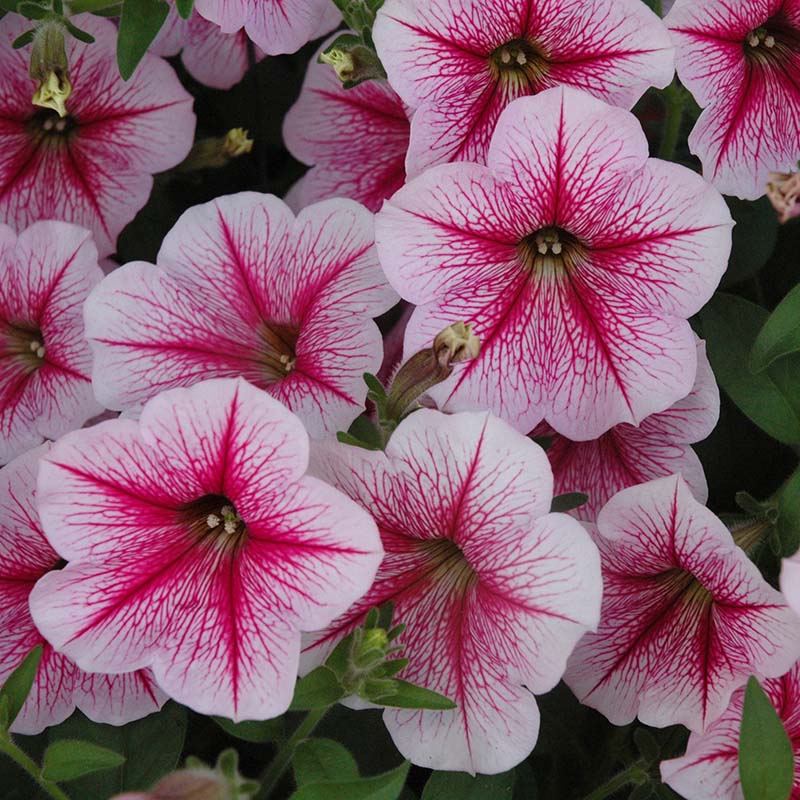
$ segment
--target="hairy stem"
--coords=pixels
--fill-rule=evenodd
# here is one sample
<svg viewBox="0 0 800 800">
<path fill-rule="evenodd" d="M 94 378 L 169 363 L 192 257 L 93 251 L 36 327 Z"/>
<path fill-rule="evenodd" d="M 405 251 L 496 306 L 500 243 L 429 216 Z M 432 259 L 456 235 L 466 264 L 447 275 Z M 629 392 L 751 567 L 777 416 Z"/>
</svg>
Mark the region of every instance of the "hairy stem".
<svg viewBox="0 0 800 800">
<path fill-rule="evenodd" d="M 259 779 L 261 786 L 253 800 L 266 800 L 272 793 L 289 765 L 298 744 L 310 736 L 327 712 L 330 707 L 325 707 L 317 710 L 310 711 L 298 726 L 287 741 L 281 746 L 270 764 Z"/>
<path fill-rule="evenodd" d="M 54 800 L 69 800 L 68 796 L 54 783 L 45 779 L 42 775 L 39 766 L 20 748 L 6 735 L 0 735 L 0 751 L 8 756 L 19 766 Z"/>
</svg>

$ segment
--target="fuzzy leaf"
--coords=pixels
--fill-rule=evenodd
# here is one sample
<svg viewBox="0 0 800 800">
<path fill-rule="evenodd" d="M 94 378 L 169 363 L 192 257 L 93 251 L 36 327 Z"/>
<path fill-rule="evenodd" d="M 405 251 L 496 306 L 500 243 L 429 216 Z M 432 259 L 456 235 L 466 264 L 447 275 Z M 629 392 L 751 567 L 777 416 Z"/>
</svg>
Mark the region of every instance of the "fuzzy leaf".
<svg viewBox="0 0 800 800">
<path fill-rule="evenodd" d="M 42 776 L 47 780 L 58 782 L 73 780 L 94 772 L 110 769 L 119 766 L 125 762 L 124 756 L 112 750 L 82 740 L 61 739 L 50 744 L 44 754 L 42 769 Z"/>
<path fill-rule="evenodd" d="M 514 784 L 514 770 L 496 775 L 480 775 L 474 776 L 464 773 L 437 771 L 433 773 L 426 783 L 422 796 L 422 800 L 488 800 L 511 800 Z"/>
<path fill-rule="evenodd" d="M 335 703 L 344 696 L 345 692 L 334 672 L 325 666 L 320 666 L 302 678 L 298 680 L 290 709 L 294 711 L 307 711 L 327 707 Z"/>
<path fill-rule="evenodd" d="M 323 781 L 346 781 L 358 779 L 359 775 L 358 767 L 355 760 L 349 751 L 339 742 L 325 738 L 311 738 L 301 742 L 295 750 L 292 761 L 295 779 L 298 786 Z"/>
</svg>

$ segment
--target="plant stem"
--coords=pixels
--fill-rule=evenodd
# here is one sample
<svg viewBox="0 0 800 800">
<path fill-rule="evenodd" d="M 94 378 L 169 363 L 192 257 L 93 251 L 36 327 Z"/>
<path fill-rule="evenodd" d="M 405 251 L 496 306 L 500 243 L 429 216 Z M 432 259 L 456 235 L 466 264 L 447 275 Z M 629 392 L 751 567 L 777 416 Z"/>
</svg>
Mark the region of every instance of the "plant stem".
<svg viewBox="0 0 800 800">
<path fill-rule="evenodd" d="M 637 784 L 648 777 L 643 762 L 639 761 L 633 764 L 587 795 L 583 800 L 604 800 L 626 786 L 633 783 Z"/>
<path fill-rule="evenodd" d="M 661 160 L 672 160 L 680 133 L 685 101 L 684 90 L 674 81 L 665 89 L 664 98 L 666 102 L 666 111 L 664 131 L 658 155 Z"/>
<path fill-rule="evenodd" d="M 266 800 L 274 790 L 289 764 L 299 743 L 308 738 L 330 708 L 325 707 L 317 710 L 310 711 L 298 726 L 287 741 L 281 746 L 270 764 L 259 779 L 261 787 L 252 800 Z"/>
<path fill-rule="evenodd" d="M 33 760 L 6 735 L 0 735 L 0 752 L 4 753 L 17 763 L 48 795 L 56 800 L 69 800 L 69 798 L 56 784 L 43 778 L 39 767 Z"/>
</svg>

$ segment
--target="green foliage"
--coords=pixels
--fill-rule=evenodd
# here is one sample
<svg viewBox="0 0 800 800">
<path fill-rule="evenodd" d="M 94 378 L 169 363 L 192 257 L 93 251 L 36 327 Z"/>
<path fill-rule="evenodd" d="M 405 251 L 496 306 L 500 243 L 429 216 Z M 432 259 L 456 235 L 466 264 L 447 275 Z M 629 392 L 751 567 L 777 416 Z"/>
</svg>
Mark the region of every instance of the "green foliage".
<svg viewBox="0 0 800 800">
<path fill-rule="evenodd" d="M 346 695 L 344 690 L 336 674 L 324 665 L 313 670 L 297 682 L 290 710 L 297 711 L 301 710 L 308 711 L 327 707 L 333 704 Z"/>
<path fill-rule="evenodd" d="M 171 702 L 159 712 L 123 726 L 116 726 L 94 723 L 78 712 L 71 719 L 47 731 L 50 744 L 63 739 L 78 739 L 110 749 L 124 757 L 126 762 L 114 768 L 92 776 L 71 781 L 67 787 L 70 795 L 81 800 L 106 800 L 116 793 L 146 789 L 177 767 L 182 752 L 186 731 L 187 721 L 185 709 Z"/>
<path fill-rule="evenodd" d="M 129 80 L 150 45 L 160 30 L 169 13 L 169 5 L 163 0 L 124 0 L 117 42 L 117 59 L 120 72 L 124 80 Z"/>
<path fill-rule="evenodd" d="M 124 756 L 116 752 L 89 742 L 71 739 L 62 739 L 54 742 L 45 750 L 42 767 L 42 776 L 47 780 L 58 782 L 73 780 L 94 772 L 111 769 L 122 765 L 126 760 Z"/>
<path fill-rule="evenodd" d="M 179 14 L 182 19 L 189 19 L 193 10 L 194 0 L 175 0 L 175 4 Z"/>
<path fill-rule="evenodd" d="M 304 784 L 297 789 L 291 796 L 290 800 L 397 800 L 402 792 L 410 764 L 405 762 L 396 768 L 386 773 L 372 777 L 318 781 Z"/>
<path fill-rule="evenodd" d="M 580 492 L 571 492 L 555 496 L 552 501 L 550 511 L 553 512 L 568 512 L 585 504 L 589 498 L 587 494 Z"/>
<path fill-rule="evenodd" d="M 768 318 L 759 333 L 754 343 L 751 354 L 751 368 L 756 371 L 762 371 L 772 364 L 781 357 L 800 351 L 800 284 L 788 293 Z"/>
<path fill-rule="evenodd" d="M 776 525 L 780 547 L 780 555 L 784 557 L 792 555 L 800 549 L 800 468 L 798 468 L 782 488 L 778 496 L 778 516 Z"/>
<path fill-rule="evenodd" d="M 238 739 L 254 743 L 262 743 L 274 740 L 282 735 L 284 726 L 281 717 L 262 721 L 245 721 L 237 723 L 222 717 L 214 716 L 214 720 L 225 732 Z"/>
<path fill-rule="evenodd" d="M 296 749 L 292 761 L 295 779 L 298 786 L 325 781 L 349 781 L 358 779 L 359 771 L 355 760 L 348 750 L 341 744 L 334 740 L 326 738 L 312 738 L 301 742 Z"/>
<path fill-rule="evenodd" d="M 472 776 L 466 773 L 452 772 L 434 772 L 427 781 L 422 796 L 422 800 L 512 800 L 516 773 L 512 770 L 507 772 L 492 776 L 482 775 Z"/>
<path fill-rule="evenodd" d="M 792 745 L 781 720 L 771 702 L 755 677 L 750 677 L 746 688 L 739 744 L 739 775 L 745 800 L 788 800 L 792 790 L 794 774 L 794 758 Z"/>
<path fill-rule="evenodd" d="M 706 340 L 708 356 L 718 382 L 740 409 L 757 425 L 770 435 L 784 443 L 800 443 L 800 355 L 784 357 L 763 371 L 756 373 L 749 366 L 751 349 L 769 314 L 759 306 L 737 296 L 726 294 L 717 294 L 701 313 L 702 329 Z"/>
<path fill-rule="evenodd" d="M 8 677 L 0 690 L 0 733 L 6 732 L 13 723 L 21 710 L 29 694 L 35 679 L 42 656 L 43 649 L 42 645 L 38 645 L 32 649 L 21 663 Z"/>
</svg>

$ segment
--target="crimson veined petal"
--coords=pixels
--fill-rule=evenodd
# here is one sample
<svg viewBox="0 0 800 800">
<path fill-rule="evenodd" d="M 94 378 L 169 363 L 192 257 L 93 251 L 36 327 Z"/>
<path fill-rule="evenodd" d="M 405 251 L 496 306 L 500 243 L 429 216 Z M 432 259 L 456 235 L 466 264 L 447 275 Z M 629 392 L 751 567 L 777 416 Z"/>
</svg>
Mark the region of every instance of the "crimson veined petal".
<svg viewBox="0 0 800 800">
<path fill-rule="evenodd" d="M 188 209 L 165 239 L 158 257 L 158 267 L 141 263 L 128 264 L 109 275 L 88 299 L 84 314 L 95 358 L 93 379 L 96 395 L 112 409 L 130 409 L 169 387 L 186 386 L 208 378 L 241 376 L 274 395 L 300 416 L 313 436 L 320 436 L 344 429 L 362 412 L 366 395 L 363 372 L 377 372 L 382 358 L 382 339 L 372 318 L 389 309 L 396 299 L 379 266 L 375 249 L 372 216 L 361 205 L 346 199 L 328 200 L 303 209 L 296 218 L 284 202 L 271 195 L 241 193 Z"/>
<path fill-rule="evenodd" d="M 49 438 L 53 439 L 80 426 L 103 410 L 92 393 L 90 348 L 85 336 L 82 315 L 82 305 L 90 291 L 102 278 L 90 232 L 67 222 L 36 222 L 16 237 L 8 226 L 0 225 L 0 411 L 0 465 Z"/>
<path fill-rule="evenodd" d="M 0 220 L 20 230 L 39 219 L 62 219 L 91 229 L 101 257 L 114 252 L 117 236 L 150 196 L 154 174 L 172 168 L 186 157 L 192 144 L 195 125 L 191 96 L 183 89 L 171 67 L 162 59 L 147 53 L 128 82 L 120 77 L 115 55 L 117 32 L 112 22 L 89 14 L 76 16 L 75 24 L 95 37 L 91 45 L 67 35 L 66 49 L 73 92 L 67 102 L 67 117 L 59 118 L 55 111 L 34 106 L 31 101 L 34 86 L 28 74 L 29 52 L 25 49 L 14 50 L 10 43 L 30 27 L 25 18 L 9 14 L 0 21 L 0 72 L 4 77 L 0 96 Z"/>
<path fill-rule="evenodd" d="M 704 342 L 697 340 L 698 368 L 695 385 L 689 395 L 665 411 L 647 417 L 638 427 L 624 423 L 614 427 L 598 439 L 586 441 L 573 441 L 558 434 L 547 425 L 539 425 L 530 435 L 549 439 L 547 453 L 555 477 L 555 493 L 581 492 L 588 495 L 588 501 L 573 512 L 580 519 L 594 523 L 600 510 L 615 494 L 625 488 L 663 476 L 680 473 L 696 498 L 703 503 L 707 500 L 708 490 L 702 464 L 689 445 L 703 440 L 711 433 L 718 419 L 720 406 L 719 391 L 706 355 Z"/>
<path fill-rule="evenodd" d="M 148 49 L 158 56 L 169 57 L 181 54 L 182 63 L 193 78 L 203 84 L 218 89 L 229 89 L 241 80 L 249 67 L 247 36 L 243 30 L 228 34 L 222 32 L 219 27 L 194 11 L 186 21 L 178 13 L 177 6 L 172 2 L 168 16 L 156 38 Z M 259 61 L 265 55 L 256 48 L 255 57 Z"/>
<path fill-rule="evenodd" d="M 719 519 L 694 499 L 681 476 L 670 476 L 624 490 L 614 496 L 598 515 L 596 540 L 603 564 L 604 596 L 599 629 L 586 635 L 573 652 L 565 679 L 581 701 L 600 711 L 615 724 L 627 724 L 637 716 L 643 722 L 660 728 L 679 723 L 701 733 L 723 713 L 733 693 L 754 673 L 770 678 L 783 674 L 800 655 L 800 620 L 790 611 L 780 593 L 770 587 Z"/>
<path fill-rule="evenodd" d="M 376 239 L 381 262 L 392 285 L 417 308 L 406 331 L 406 356 L 426 346 L 437 332 L 458 320 L 469 322 L 481 342 L 481 353 L 430 392 L 445 412 L 488 408 L 526 434 L 544 419 L 552 428 L 573 440 L 593 440 L 621 422 L 636 425 L 654 413 L 663 411 L 691 392 L 697 369 L 696 346 L 687 320 L 709 299 L 727 265 L 732 219 L 721 195 L 698 176 L 680 165 L 647 158 L 647 145 L 636 118 L 574 89 L 561 87 L 516 100 L 502 114 L 492 141 L 487 165 L 460 163 L 435 166 L 397 192 L 376 216 Z"/>
<path fill-rule="evenodd" d="M 56 652 L 36 628 L 28 606 L 29 596 L 37 580 L 50 572 L 61 568 L 62 562 L 42 533 L 34 497 L 38 463 L 49 451 L 50 445 L 46 444 L 27 452 L 0 470 L 0 684 L 4 681 L 34 646 L 43 645 L 43 654 L 31 692 L 12 728 L 12 732 L 34 734 L 67 718 L 76 707 L 98 722 L 122 724 L 159 710 L 167 698 L 155 684 L 152 675 L 146 671 L 138 671 L 122 676 L 83 673 L 68 657 Z"/>
<path fill-rule="evenodd" d="M 381 8 L 373 31 L 377 49 L 393 87 L 408 105 L 415 109 L 407 165 L 409 174 L 416 175 L 431 165 L 451 161 L 485 161 L 493 129 L 505 107 L 515 99 L 561 85 L 573 86 L 617 106 L 631 108 L 649 86 L 667 86 L 674 72 L 672 48 L 667 30 L 657 16 L 636 0 L 591 0 L 585 3 L 580 0 L 505 0 L 488 4 L 480 0 L 388 0 Z"/>
<path fill-rule="evenodd" d="M 310 60 L 300 96 L 284 118 L 283 135 L 287 148 L 293 156 L 312 168 L 289 192 L 286 199 L 292 208 L 299 209 L 320 200 L 341 196 L 359 201 L 373 212 L 405 182 L 405 160 L 409 138 L 408 110 L 387 81 L 371 80 L 350 89 L 344 89 L 334 70 L 315 56 Z M 321 52 L 331 43 L 332 39 L 323 45 Z"/>
<path fill-rule="evenodd" d="M 162 393 L 144 406 L 139 421 L 117 419 L 65 436 L 41 461 L 37 496 L 43 528 L 56 552 L 70 561 L 62 570 L 42 576 L 31 594 L 31 613 L 52 646 L 89 671 L 124 672 L 151 666 L 158 685 L 169 695 L 200 712 L 236 719 L 263 719 L 283 713 L 290 703 L 296 675 L 301 631 L 323 627 L 365 592 L 383 554 L 372 517 L 339 492 L 305 474 L 309 442 L 300 420 L 269 395 L 242 380 L 217 379 Z M 147 686 L 120 683 L 117 690 L 141 698 Z"/>
<path fill-rule="evenodd" d="M 717 0 L 678 0 L 665 19 L 675 41 L 678 75 L 704 110 L 689 137 L 690 148 L 701 160 L 705 177 L 724 193 L 747 199 L 757 199 L 766 192 L 770 172 L 796 171 L 800 149 L 800 17 L 792 0 L 744 0 L 735 4 Z"/>
<path fill-rule="evenodd" d="M 690 736 L 685 754 L 681 757 L 661 762 L 660 768 L 662 780 L 687 800 L 744 800 L 739 777 L 739 740 L 745 691 L 743 687 L 734 694 L 725 712 L 702 734 L 694 733 Z M 762 682 L 763 688 L 776 710 L 787 732 L 795 754 L 795 764 L 800 763 L 800 662 L 780 677 Z M 800 770 L 796 769 L 790 800 L 800 799 Z"/>
<path fill-rule="evenodd" d="M 243 28 L 256 45 L 269 55 L 275 55 L 294 52 L 311 40 L 330 32 L 341 20 L 341 16 L 335 6 L 327 0 L 197 0 L 195 7 L 200 15 L 218 25 L 225 34 L 233 34 Z"/>
<path fill-rule="evenodd" d="M 374 514 L 386 553 L 371 590 L 328 628 L 309 640 L 305 667 L 317 662 L 374 606 L 393 600 L 396 621 L 408 624 L 398 641 L 410 663 L 400 674 L 403 678 L 447 695 L 459 708 L 446 712 L 386 710 L 383 717 L 399 750 L 415 763 L 437 769 L 492 773 L 506 771 L 525 758 L 537 741 L 539 717 L 533 694 L 547 691 L 559 681 L 571 648 L 583 633 L 597 624 L 601 588 L 596 550 L 578 522 L 565 515 L 548 513 L 552 496 L 552 477 L 542 449 L 487 412 L 448 415 L 422 409 L 401 422 L 383 454 L 328 442 L 315 444 L 311 458 L 316 472 Z"/>
</svg>

